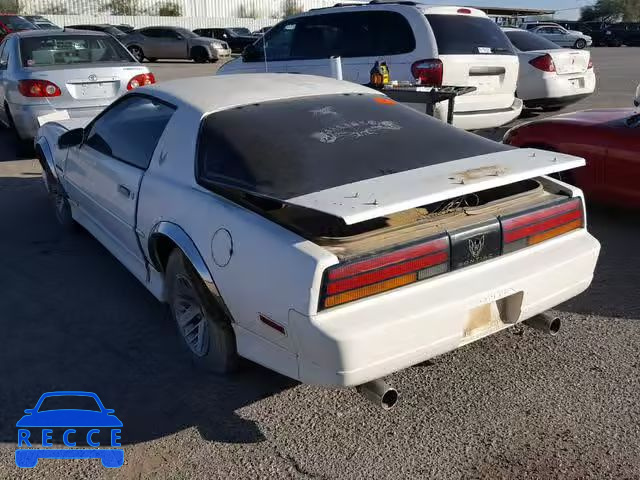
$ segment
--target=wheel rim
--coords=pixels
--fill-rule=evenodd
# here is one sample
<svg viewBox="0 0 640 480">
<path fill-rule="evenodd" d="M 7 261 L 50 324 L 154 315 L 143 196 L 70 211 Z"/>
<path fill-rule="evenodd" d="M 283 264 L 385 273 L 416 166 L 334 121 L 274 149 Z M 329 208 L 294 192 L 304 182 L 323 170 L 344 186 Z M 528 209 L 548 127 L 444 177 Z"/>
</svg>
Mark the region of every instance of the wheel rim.
<svg viewBox="0 0 640 480">
<path fill-rule="evenodd" d="M 173 312 L 180 331 L 187 345 L 196 356 L 201 357 L 207 354 L 208 350 L 208 339 L 209 335 L 207 319 L 192 283 L 185 275 L 179 275 L 176 279 L 175 297 L 173 303 Z"/>
</svg>

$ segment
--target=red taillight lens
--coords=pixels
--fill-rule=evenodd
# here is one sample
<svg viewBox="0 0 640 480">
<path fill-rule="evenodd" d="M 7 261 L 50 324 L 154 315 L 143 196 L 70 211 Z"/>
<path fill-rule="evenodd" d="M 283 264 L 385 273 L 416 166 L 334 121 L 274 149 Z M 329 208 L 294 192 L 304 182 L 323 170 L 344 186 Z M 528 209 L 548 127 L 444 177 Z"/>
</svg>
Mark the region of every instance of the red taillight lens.
<svg viewBox="0 0 640 480">
<path fill-rule="evenodd" d="M 466 8 L 459 8 L 457 11 L 457 13 L 462 14 L 470 14 L 472 13 L 470 9 Z"/>
<path fill-rule="evenodd" d="M 525 213 L 521 213 L 506 217 L 500 217 L 503 233 L 503 253 L 509 253 L 569 232 L 584 227 L 584 216 L 582 203 L 581 199 L 574 199 L 547 207 L 539 208 Z"/>
<path fill-rule="evenodd" d="M 131 90 L 138 87 L 143 86 L 150 85 L 156 83 L 154 75 L 151 73 L 146 73 L 144 74 L 140 74 L 133 77 L 129 82 L 127 86 L 127 90 Z"/>
<path fill-rule="evenodd" d="M 325 273 L 323 285 L 323 294 L 319 309 L 328 308 L 387 291 L 444 273 L 449 270 L 449 240 L 447 234 L 422 243 L 352 261 L 329 268 Z"/>
<path fill-rule="evenodd" d="M 431 59 L 427 60 L 420 60 L 413 63 L 411 67 L 411 72 L 413 76 L 418 82 L 419 84 L 427 86 L 442 86 L 443 76 L 443 64 L 441 60 L 437 59 Z"/>
<path fill-rule="evenodd" d="M 594 66 L 593 61 L 590 59 L 588 63 L 588 69 L 592 69 Z"/>
<path fill-rule="evenodd" d="M 18 83 L 18 89 L 21 94 L 26 97 L 56 97 L 61 95 L 62 93 L 59 87 L 50 81 L 44 80 L 20 80 Z"/>
<path fill-rule="evenodd" d="M 537 57 L 529 61 L 532 66 L 540 70 L 547 72 L 555 72 L 556 68 L 552 57 L 548 54 L 541 56 Z"/>
</svg>

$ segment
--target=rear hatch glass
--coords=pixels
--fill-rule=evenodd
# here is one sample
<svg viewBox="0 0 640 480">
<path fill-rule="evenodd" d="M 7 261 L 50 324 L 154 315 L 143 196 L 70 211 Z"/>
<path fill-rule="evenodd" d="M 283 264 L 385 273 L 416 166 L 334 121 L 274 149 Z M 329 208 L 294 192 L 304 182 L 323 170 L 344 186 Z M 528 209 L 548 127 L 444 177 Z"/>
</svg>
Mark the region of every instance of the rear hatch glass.
<svg viewBox="0 0 640 480">
<path fill-rule="evenodd" d="M 561 47 L 554 43 L 539 35 L 537 35 L 527 31 L 507 31 L 506 35 L 513 45 L 519 50 L 525 52 L 532 51 L 561 49 Z"/>
<path fill-rule="evenodd" d="M 497 24 L 489 18 L 460 15 L 447 15 L 431 14 L 426 16 L 434 32 L 440 55 L 475 55 L 480 54 L 499 55 L 515 55 L 510 42 Z"/>
<path fill-rule="evenodd" d="M 68 35 L 24 37 L 20 39 L 20 49 L 23 66 L 28 67 L 36 67 L 60 65 L 71 65 L 110 62 L 135 62 L 126 49 L 118 42 L 110 36 Z"/>
</svg>

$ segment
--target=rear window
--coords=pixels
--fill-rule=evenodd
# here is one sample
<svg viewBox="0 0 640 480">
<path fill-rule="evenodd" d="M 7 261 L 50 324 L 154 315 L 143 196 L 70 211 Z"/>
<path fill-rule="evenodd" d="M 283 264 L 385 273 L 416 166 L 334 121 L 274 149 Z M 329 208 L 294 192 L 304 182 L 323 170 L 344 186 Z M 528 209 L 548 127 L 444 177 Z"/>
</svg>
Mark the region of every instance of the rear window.
<svg viewBox="0 0 640 480">
<path fill-rule="evenodd" d="M 467 157 L 505 150 L 510 148 L 458 129 L 381 96 L 352 94 L 348 95 L 328 95 L 269 102 L 244 106 L 212 114 L 204 119 L 199 138 L 198 159 L 198 182 L 206 187 L 227 186 L 282 200 L 342 185 Z M 251 125 L 250 142 L 246 133 L 247 125 Z M 363 198 L 363 202 L 372 202 L 376 199 Z"/>
<path fill-rule="evenodd" d="M 527 31 L 507 31 L 506 35 L 513 45 L 519 50 L 524 52 L 542 50 L 561 49 L 561 47 L 550 41 L 540 36 Z"/>
<path fill-rule="evenodd" d="M 59 36 L 50 36 L 26 37 L 20 39 L 20 49 L 23 65 L 27 67 L 31 67 L 110 62 L 136 62 L 124 47 L 111 37 L 107 36 L 71 35 Z"/>
<path fill-rule="evenodd" d="M 35 29 L 35 25 L 31 23 L 22 17 L 18 16 L 10 15 L 0 15 L 0 21 L 12 31 L 16 31 L 29 30 Z"/>
<path fill-rule="evenodd" d="M 512 55 L 514 52 L 509 41 L 498 25 L 493 21 L 487 18 L 461 15 L 426 15 L 429 22 L 434 32 L 440 54 L 448 55 L 455 54 L 493 54 Z"/>
</svg>

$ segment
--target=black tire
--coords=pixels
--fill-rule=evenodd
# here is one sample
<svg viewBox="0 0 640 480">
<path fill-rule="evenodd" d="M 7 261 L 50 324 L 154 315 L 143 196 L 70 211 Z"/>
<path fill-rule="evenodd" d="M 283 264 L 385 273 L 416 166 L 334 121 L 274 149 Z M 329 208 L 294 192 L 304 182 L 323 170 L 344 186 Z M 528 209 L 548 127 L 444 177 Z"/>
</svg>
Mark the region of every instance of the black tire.
<svg viewBox="0 0 640 480">
<path fill-rule="evenodd" d="M 15 138 L 15 151 L 17 156 L 21 158 L 28 158 L 32 157 L 34 152 L 33 141 L 29 140 L 22 139 L 19 134 L 16 126 L 13 120 L 8 104 L 5 102 L 4 106 L 8 121 L 9 125 L 9 129 L 12 131 Z"/>
<path fill-rule="evenodd" d="M 128 47 L 127 47 L 129 51 L 134 57 L 137 61 L 141 63 L 143 62 L 145 57 L 142 48 L 136 45 L 132 45 Z"/>
<path fill-rule="evenodd" d="M 183 344 L 191 354 L 193 362 L 196 366 L 210 372 L 221 374 L 230 373 L 237 369 L 239 358 L 237 352 L 235 336 L 230 321 L 223 308 L 207 289 L 193 267 L 178 248 L 171 252 L 167 265 L 165 277 L 167 284 L 167 296 L 170 313 L 176 324 L 178 332 Z"/>
<path fill-rule="evenodd" d="M 207 63 L 210 59 L 209 55 L 206 50 L 202 47 L 196 47 L 192 49 L 191 56 L 192 60 L 196 63 Z"/>
<path fill-rule="evenodd" d="M 586 40 L 582 39 L 577 39 L 574 45 L 575 50 L 576 49 L 583 49 L 587 47 L 587 43 Z"/>
</svg>

